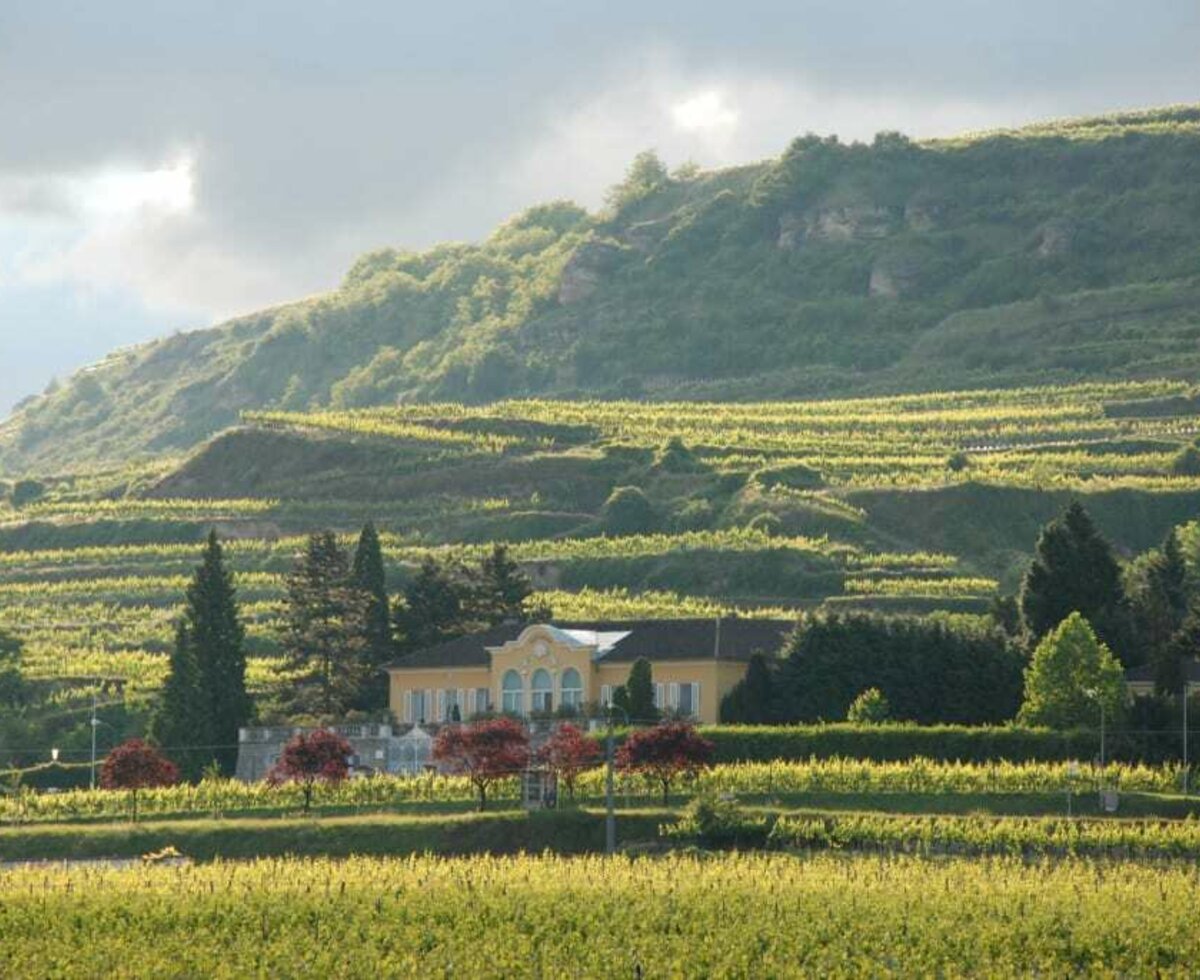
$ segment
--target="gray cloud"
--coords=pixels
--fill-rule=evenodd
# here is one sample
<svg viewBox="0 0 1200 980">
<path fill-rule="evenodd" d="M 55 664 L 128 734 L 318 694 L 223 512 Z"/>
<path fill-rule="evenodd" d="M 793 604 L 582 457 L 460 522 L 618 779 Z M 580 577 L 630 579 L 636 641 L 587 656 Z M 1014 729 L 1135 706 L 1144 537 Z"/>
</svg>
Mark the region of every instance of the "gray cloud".
<svg viewBox="0 0 1200 980">
<path fill-rule="evenodd" d="M 1105 0 L 985 2 L 981 0 L 749 0 L 737 5 L 622 0 L 445 4 L 248 2 L 120 0 L 105 5 L 44 0 L 0 9 L 0 251 L 34 225 L 59 229 L 35 259 L 0 253 L 0 359 L 4 361 L 5 280 L 33 268 L 42 287 L 125 292 L 170 326 L 186 325 L 330 287 L 355 255 L 373 246 L 478 237 L 520 207 L 548 197 L 573 196 L 595 205 L 635 151 L 653 144 L 670 160 L 722 164 L 777 153 L 791 136 L 810 129 L 861 138 L 887 127 L 927 135 L 1121 107 L 1194 100 L 1200 90 L 1200 6 L 1175 0 L 1145 0 L 1136 6 Z M 147 215 L 115 225 L 79 215 L 63 184 L 106 169 L 153 170 L 185 155 L 193 159 L 195 209 L 187 215 Z M 686 132 L 672 124 L 671 106 L 705 91 L 717 93 L 737 124 Z"/>
</svg>

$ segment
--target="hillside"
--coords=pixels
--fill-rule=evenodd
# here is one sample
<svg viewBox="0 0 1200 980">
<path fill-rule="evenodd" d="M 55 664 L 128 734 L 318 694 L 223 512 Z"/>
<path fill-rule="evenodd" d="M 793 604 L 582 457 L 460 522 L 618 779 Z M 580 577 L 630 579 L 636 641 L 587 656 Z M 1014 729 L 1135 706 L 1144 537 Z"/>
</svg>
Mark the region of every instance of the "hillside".
<svg viewBox="0 0 1200 980">
<path fill-rule="evenodd" d="M 359 259 L 336 292 L 120 352 L 28 403 L 0 428 L 0 473 L 63 471 L 189 449 L 253 410 L 343 408 L 441 400 L 481 403 L 530 395 L 749 400 L 1160 377 L 1195 379 L 1200 360 L 1200 106 L 1058 123 L 921 144 L 886 133 L 867 146 L 803 136 L 775 160 L 731 170 L 668 175 L 653 159 L 640 157 L 602 215 L 562 202 L 534 207 L 503 225 L 483 243 L 443 245 L 421 254 L 386 248 Z"/>
<path fill-rule="evenodd" d="M 16 507 L 0 501 L 0 626 L 25 642 L 24 671 L 53 701 L 85 705 L 91 677 L 122 678 L 138 703 L 161 683 L 181 594 L 210 526 L 225 538 L 247 622 L 252 686 L 265 693 L 280 684 L 284 581 L 305 534 L 326 526 L 351 537 L 369 519 L 379 524 L 392 591 L 398 592 L 427 555 L 474 561 L 504 540 L 559 618 L 586 620 L 707 617 L 722 613 L 789 619 L 818 608 L 978 614 L 1018 584 L 1041 525 L 1078 496 L 1123 558 L 1132 559 L 1181 524 L 1187 560 L 1200 568 L 1200 467 L 1192 445 L 1200 429 L 1200 406 L 1184 382 L 1156 381 L 807 402 L 675 403 L 512 400 L 481 406 L 421 404 L 375 410 L 253 413 L 179 464 L 46 479 L 43 496 Z"/>
</svg>

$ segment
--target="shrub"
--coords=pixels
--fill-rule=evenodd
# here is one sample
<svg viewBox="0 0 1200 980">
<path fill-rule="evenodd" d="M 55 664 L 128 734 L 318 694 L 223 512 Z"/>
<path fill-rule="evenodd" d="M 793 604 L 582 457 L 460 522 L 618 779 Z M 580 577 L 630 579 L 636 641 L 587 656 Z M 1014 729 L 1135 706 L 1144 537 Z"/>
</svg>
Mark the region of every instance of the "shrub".
<svg viewBox="0 0 1200 980">
<path fill-rule="evenodd" d="M 653 530 L 657 523 L 657 515 L 653 506 L 642 490 L 636 487 L 625 486 L 615 488 L 604 503 L 601 516 L 604 529 L 608 532 L 621 535 L 643 533 Z"/>
<path fill-rule="evenodd" d="M 852 703 L 847 713 L 847 721 L 851 723 L 868 724 L 878 724 L 889 719 L 890 707 L 887 699 L 878 688 L 872 687 L 862 692 Z"/>
</svg>

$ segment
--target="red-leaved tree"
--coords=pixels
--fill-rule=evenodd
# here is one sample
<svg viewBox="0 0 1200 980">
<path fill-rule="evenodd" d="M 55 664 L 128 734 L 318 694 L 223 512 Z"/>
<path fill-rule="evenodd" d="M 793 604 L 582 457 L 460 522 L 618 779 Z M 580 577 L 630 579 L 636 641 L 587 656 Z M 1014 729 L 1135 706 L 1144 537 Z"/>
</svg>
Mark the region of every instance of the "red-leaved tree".
<svg viewBox="0 0 1200 980">
<path fill-rule="evenodd" d="M 669 792 L 672 781 L 680 775 L 694 775 L 711 764 L 714 748 L 713 743 L 699 735 L 691 724 L 683 722 L 664 722 L 653 727 L 632 732 L 617 751 L 615 763 L 621 770 L 641 774 L 647 778 L 658 781 L 662 785 L 664 806 L 669 805 Z"/>
<path fill-rule="evenodd" d="M 132 820 L 136 822 L 138 815 L 138 792 L 143 789 L 174 785 L 179 780 L 179 773 L 176 765 L 160 753 L 157 749 L 137 737 L 126 741 L 115 747 L 104 760 L 100 775 L 100 786 L 107 789 L 126 789 L 130 791 Z"/>
<path fill-rule="evenodd" d="M 574 800 L 576 780 L 582 771 L 595 765 L 600 758 L 601 748 L 596 741 L 588 737 L 577 727 L 568 723 L 560 725 L 538 751 L 538 759 L 554 772 L 557 780 L 564 784 L 570 798 Z"/>
<path fill-rule="evenodd" d="M 479 721 L 465 725 L 446 725 L 439 732 L 432 748 L 433 758 L 442 764 L 448 772 L 467 776 L 478 791 L 478 810 L 486 809 L 488 788 L 498 780 L 515 775 L 527 766 L 529 761 L 529 748 L 527 732 L 521 724 L 511 718 L 497 718 Z"/>
<path fill-rule="evenodd" d="M 348 758 L 354 751 L 346 739 L 329 730 L 319 729 L 309 734 L 300 733 L 285 745 L 278 761 L 267 774 L 267 780 L 273 785 L 294 782 L 300 784 L 303 792 L 305 815 L 310 812 L 314 786 L 319 782 L 337 785 L 348 776 Z"/>
</svg>

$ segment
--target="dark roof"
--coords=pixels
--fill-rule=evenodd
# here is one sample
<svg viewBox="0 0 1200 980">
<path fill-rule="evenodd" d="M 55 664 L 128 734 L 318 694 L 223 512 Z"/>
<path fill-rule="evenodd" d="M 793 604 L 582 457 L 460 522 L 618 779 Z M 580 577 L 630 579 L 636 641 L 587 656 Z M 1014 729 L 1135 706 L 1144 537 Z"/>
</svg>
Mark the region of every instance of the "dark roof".
<svg viewBox="0 0 1200 980">
<path fill-rule="evenodd" d="M 1130 668 L 1125 671 L 1125 678 L 1127 682 L 1138 682 L 1151 683 L 1155 681 L 1155 667 L 1149 663 Z M 1187 682 L 1193 684 L 1200 684 L 1200 660 L 1189 659 L 1184 662 L 1184 669 Z"/>
<path fill-rule="evenodd" d="M 718 658 L 722 660 L 744 662 L 757 652 L 773 654 L 779 650 L 785 638 L 795 627 L 795 621 L 740 618 L 720 619 L 719 650 L 716 619 L 673 619 L 597 622 L 553 622 L 558 629 L 629 633 L 600 658 L 605 662 L 631 662 L 641 657 L 654 661 Z M 490 666 L 488 649 L 515 639 L 532 624 L 504 624 L 484 632 L 456 638 L 413 653 L 389 665 L 396 668 L 455 667 Z"/>
</svg>

